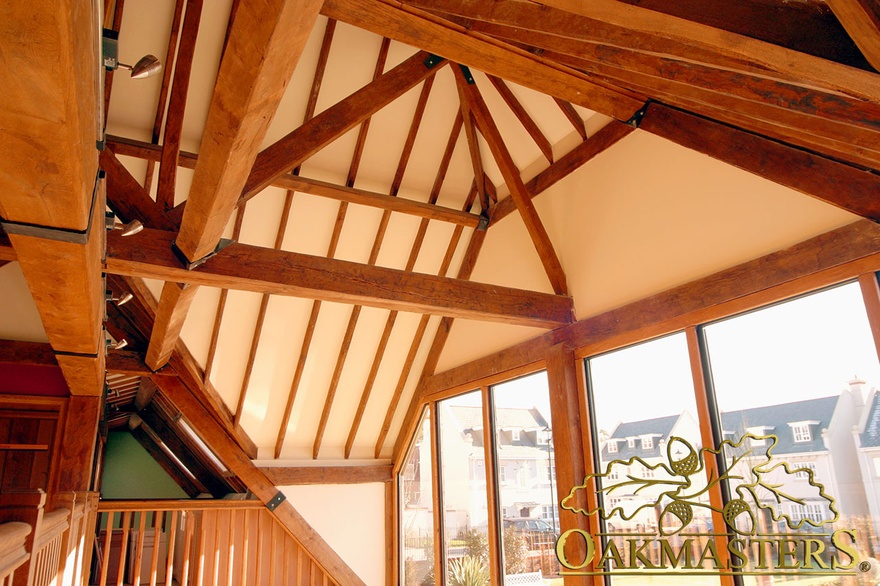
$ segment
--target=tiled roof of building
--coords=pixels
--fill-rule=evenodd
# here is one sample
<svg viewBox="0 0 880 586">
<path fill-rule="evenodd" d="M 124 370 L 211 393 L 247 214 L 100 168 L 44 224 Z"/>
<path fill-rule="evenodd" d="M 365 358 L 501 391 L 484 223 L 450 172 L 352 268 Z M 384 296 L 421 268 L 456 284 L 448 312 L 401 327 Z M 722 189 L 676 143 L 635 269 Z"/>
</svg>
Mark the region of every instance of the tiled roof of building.
<svg viewBox="0 0 880 586">
<path fill-rule="evenodd" d="M 602 460 L 610 460 L 617 459 L 624 460 L 634 457 L 650 458 L 660 456 L 660 441 L 666 441 L 681 416 L 681 414 L 631 422 L 623 422 L 618 425 L 609 437 L 609 442 L 617 439 L 617 452 L 608 452 L 608 441 L 602 451 Z M 647 449 L 643 447 L 641 437 L 652 436 L 652 447 Z M 626 438 L 639 438 L 634 448 L 629 448 Z"/>
<path fill-rule="evenodd" d="M 822 430 L 828 427 L 840 396 L 826 397 L 721 413 L 722 426 L 725 433 L 725 439 L 737 440 L 750 429 L 759 428 L 761 434 L 777 436 L 778 441 L 773 451 L 774 455 L 820 451 L 826 450 L 821 434 Z M 795 441 L 794 432 L 791 424 L 809 422 L 808 427 L 810 432 L 808 441 Z"/>
<path fill-rule="evenodd" d="M 872 397 L 870 403 L 867 407 L 867 413 L 864 427 L 860 434 L 860 446 L 865 448 L 872 447 L 880 447 L 880 393 L 872 392 Z"/>
</svg>

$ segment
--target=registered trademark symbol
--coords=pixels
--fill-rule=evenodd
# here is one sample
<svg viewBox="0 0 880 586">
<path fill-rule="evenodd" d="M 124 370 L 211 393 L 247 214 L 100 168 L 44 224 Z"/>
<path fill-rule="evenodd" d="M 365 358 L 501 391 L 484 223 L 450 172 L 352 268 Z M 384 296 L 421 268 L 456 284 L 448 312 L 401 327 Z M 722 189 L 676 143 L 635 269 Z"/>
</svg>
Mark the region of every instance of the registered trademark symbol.
<svg viewBox="0 0 880 586">
<path fill-rule="evenodd" d="M 871 563 L 867 561 L 862 561 L 859 565 L 859 571 L 863 572 L 864 573 L 869 572 L 871 569 Z"/>
</svg>

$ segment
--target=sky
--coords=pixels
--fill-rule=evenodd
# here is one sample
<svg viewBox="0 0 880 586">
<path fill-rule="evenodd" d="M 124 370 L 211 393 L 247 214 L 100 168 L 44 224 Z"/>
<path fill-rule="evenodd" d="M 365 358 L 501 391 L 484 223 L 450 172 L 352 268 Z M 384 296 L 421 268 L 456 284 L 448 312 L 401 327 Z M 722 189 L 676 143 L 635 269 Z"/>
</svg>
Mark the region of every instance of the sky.
<svg viewBox="0 0 880 586">
<path fill-rule="evenodd" d="M 705 329 L 713 379 L 720 410 L 727 411 L 839 394 L 856 375 L 866 381 L 865 389 L 880 385 L 880 370 L 858 284 L 853 283 L 708 325 Z M 686 408 L 695 413 L 691 377 L 684 334 L 677 334 L 597 357 L 590 362 L 599 428 L 611 431 L 618 420 L 633 421 L 677 413 Z"/>
</svg>

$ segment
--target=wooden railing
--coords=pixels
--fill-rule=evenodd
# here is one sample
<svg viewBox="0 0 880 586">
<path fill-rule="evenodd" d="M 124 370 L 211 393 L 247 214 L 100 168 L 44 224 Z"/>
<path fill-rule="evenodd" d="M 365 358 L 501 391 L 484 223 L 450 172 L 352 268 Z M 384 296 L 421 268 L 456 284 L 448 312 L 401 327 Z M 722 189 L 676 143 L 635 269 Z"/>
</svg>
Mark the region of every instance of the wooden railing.
<svg viewBox="0 0 880 586">
<path fill-rule="evenodd" d="M 299 585 L 320 586 L 335 584 L 310 555 L 258 501 L 189 500 L 185 501 L 103 501 L 99 503 L 96 545 L 90 584 L 124 586 L 172 584 L 186 586 L 220 585 L 287 586 Z"/>
<path fill-rule="evenodd" d="M 95 518 L 96 493 L 57 493 L 52 497 L 51 512 L 45 512 L 47 495 L 41 491 L 3 492 L 0 504 L 0 537 L 0 563 L 0 586 L 79 586 L 83 584 L 83 561 L 85 554 L 91 547 L 91 537 Z"/>
<path fill-rule="evenodd" d="M 0 586 L 11 586 L 15 576 L 15 572 L 29 559 L 30 555 L 26 547 L 26 539 L 33 529 L 27 523 L 19 522 L 0 523 Z"/>
</svg>

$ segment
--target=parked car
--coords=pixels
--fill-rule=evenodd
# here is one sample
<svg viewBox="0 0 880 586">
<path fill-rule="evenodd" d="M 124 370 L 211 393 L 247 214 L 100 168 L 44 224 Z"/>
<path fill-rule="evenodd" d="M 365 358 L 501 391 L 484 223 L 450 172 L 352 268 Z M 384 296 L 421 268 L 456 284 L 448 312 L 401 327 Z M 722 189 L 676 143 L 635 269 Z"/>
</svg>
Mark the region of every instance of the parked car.
<svg viewBox="0 0 880 586">
<path fill-rule="evenodd" d="M 557 537 L 551 525 L 546 521 L 541 519 L 527 518 L 504 518 L 503 523 L 505 529 L 512 527 L 522 534 L 526 539 L 529 548 L 533 549 L 539 546 L 553 545 Z"/>
</svg>

